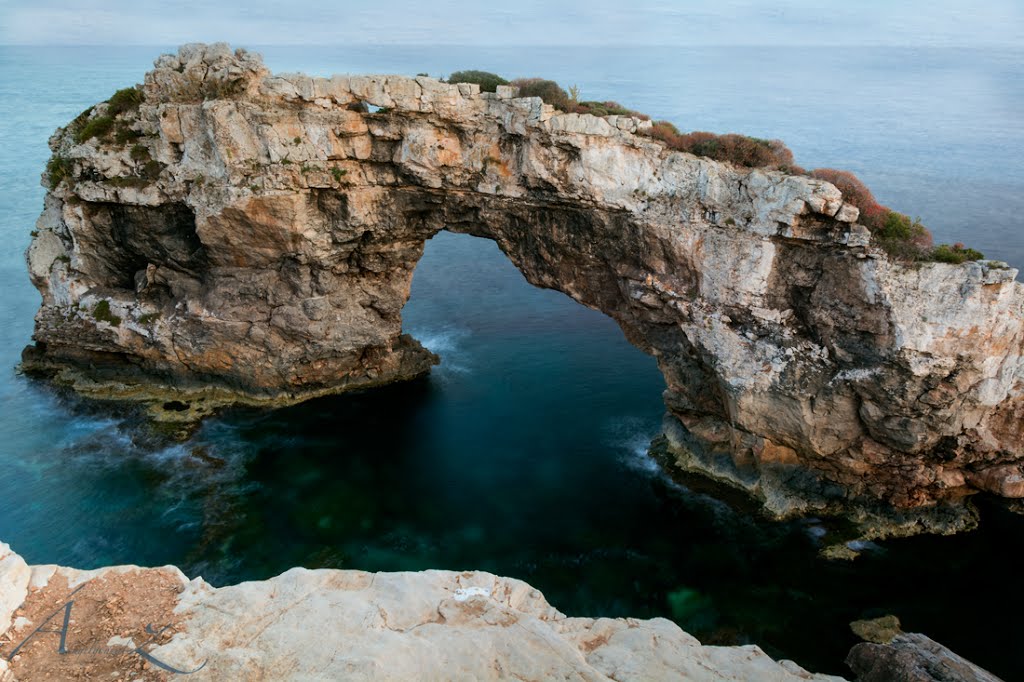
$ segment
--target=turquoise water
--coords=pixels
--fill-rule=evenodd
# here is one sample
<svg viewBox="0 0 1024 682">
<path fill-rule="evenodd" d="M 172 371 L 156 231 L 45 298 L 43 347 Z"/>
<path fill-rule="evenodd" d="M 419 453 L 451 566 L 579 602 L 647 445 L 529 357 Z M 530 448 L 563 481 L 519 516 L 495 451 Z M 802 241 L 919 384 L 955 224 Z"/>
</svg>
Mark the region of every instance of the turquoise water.
<svg viewBox="0 0 1024 682">
<path fill-rule="evenodd" d="M 853 641 L 847 621 L 888 612 L 1009 679 L 1024 677 L 1024 663 L 1014 655 L 1022 630 L 1013 626 L 987 627 L 1024 607 L 1015 587 L 1024 519 L 987 507 L 981 531 L 952 538 L 920 538 L 882 544 L 851 565 L 817 559 L 817 523 L 770 524 L 667 480 L 644 453 L 661 420 L 663 382 L 652 360 L 627 344 L 615 323 L 557 293 L 530 287 L 490 241 L 442 233 L 429 242 L 405 312 L 406 328 L 442 356 L 442 365 L 426 380 L 362 394 L 330 398 L 275 412 L 236 410 L 209 421 L 191 442 L 171 446 L 147 441 L 113 414 L 60 396 L 13 373 L 39 301 L 21 259 L 42 202 L 41 174 L 52 129 L 122 86 L 139 81 L 160 48 L 0 48 L 0 286 L 0 536 L 33 563 L 54 562 L 86 568 L 111 563 L 176 564 L 217 584 L 270 576 L 296 565 L 388 570 L 433 568 L 482 569 L 529 580 L 566 614 L 669 616 L 708 642 L 752 642 L 818 670 L 843 673 L 842 657 Z M 512 76 L 537 74 L 580 85 L 584 98 L 613 99 L 686 127 L 784 138 L 805 167 L 834 166 L 854 170 L 873 187 L 880 200 L 923 219 L 943 241 L 965 241 L 1016 266 L 1024 265 L 1024 118 L 1023 52 L 851 49 L 556 49 L 352 48 L 266 49 L 267 62 L 275 71 L 446 73 L 462 68 L 487 68 Z"/>
</svg>

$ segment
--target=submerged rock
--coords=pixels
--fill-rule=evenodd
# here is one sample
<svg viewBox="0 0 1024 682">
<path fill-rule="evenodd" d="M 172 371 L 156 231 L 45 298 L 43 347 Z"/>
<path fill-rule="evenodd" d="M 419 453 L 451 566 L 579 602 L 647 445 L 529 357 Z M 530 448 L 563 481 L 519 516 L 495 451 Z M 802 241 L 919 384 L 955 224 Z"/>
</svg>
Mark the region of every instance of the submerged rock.
<svg viewBox="0 0 1024 682">
<path fill-rule="evenodd" d="M 51 187 L 28 254 L 29 272 L 43 299 L 24 369 L 49 375 L 89 396 L 140 401 L 161 421 L 193 421 L 228 403 L 275 405 L 420 376 L 438 359 L 402 331 L 401 313 L 425 240 L 444 229 L 493 239 L 533 285 L 556 289 L 616 320 L 632 343 L 656 358 L 667 382 L 665 455 L 681 467 L 713 476 L 754 495 L 773 516 L 842 512 L 881 534 L 959 530 L 975 522 L 963 498 L 979 491 L 1006 497 L 1022 496 L 1022 292 L 1014 270 L 994 262 L 902 264 L 873 248 L 855 210 L 829 182 L 777 171 L 743 168 L 674 151 L 636 132 L 648 124 L 637 119 L 558 113 L 539 100 L 421 77 L 271 75 L 256 55 L 218 45 L 191 45 L 159 58 L 137 96 L 99 105 L 54 135 L 46 183 Z"/>
<path fill-rule="evenodd" d="M 125 566 L 86 571 L 53 566 L 29 566 L 0 542 L 0 680 L 65 679 L 113 679 L 130 671 L 137 680 L 463 680 L 554 679 L 577 680 L 672 680 L 796 682 L 802 680 L 837 681 L 842 678 L 809 673 L 790 661 L 775 662 L 756 646 L 704 646 L 667 619 L 651 620 L 567 617 L 548 604 L 541 593 L 524 582 L 481 572 L 430 571 L 402 573 L 293 569 L 269 580 L 213 589 L 199 577 L 190 581 L 174 567 L 148 568 Z M 69 654 L 57 654 L 63 614 L 71 601 L 73 622 L 66 643 Z M 54 612 L 60 617 L 46 626 L 51 631 L 31 635 Z M 8 663 L 9 654 L 20 645 L 19 653 Z"/>
</svg>

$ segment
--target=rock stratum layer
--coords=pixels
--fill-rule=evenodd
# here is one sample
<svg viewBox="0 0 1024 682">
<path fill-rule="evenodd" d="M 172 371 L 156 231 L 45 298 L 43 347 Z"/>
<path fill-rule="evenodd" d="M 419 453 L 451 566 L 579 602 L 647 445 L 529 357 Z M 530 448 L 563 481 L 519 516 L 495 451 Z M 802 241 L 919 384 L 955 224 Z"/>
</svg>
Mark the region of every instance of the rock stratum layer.
<svg viewBox="0 0 1024 682">
<path fill-rule="evenodd" d="M 189 580 L 176 567 L 146 568 L 123 566 L 86 571 L 54 566 L 30 566 L 0 542 L 0 682 L 37 679 L 234 680 L 563 680 L 598 681 L 655 680 L 794 682 L 809 680 L 841 682 L 841 678 L 810 673 L 790 661 L 776 662 L 756 646 L 704 646 L 669 620 L 568 618 L 548 604 L 541 593 L 524 582 L 480 572 L 371 573 L 349 570 L 295 568 L 269 580 L 214 589 L 200 578 Z M 63 655 L 58 653 L 63 617 L 71 602 Z"/>
<path fill-rule="evenodd" d="M 280 404 L 421 375 L 438 359 L 402 332 L 401 313 L 424 242 L 442 229 L 493 239 L 533 285 L 556 289 L 616 320 L 633 344 L 655 357 L 666 381 L 666 436 L 660 443 L 676 463 L 749 490 L 774 514 L 882 508 L 920 527 L 948 531 L 971 521 L 961 500 L 980 490 L 1004 497 L 1024 497 L 1021 462 L 1022 292 L 1014 270 L 990 261 L 960 265 L 895 262 L 873 247 L 855 209 L 832 184 L 806 177 L 734 166 L 673 151 L 638 133 L 648 122 L 626 117 L 563 114 L 503 87 L 493 94 L 424 77 L 271 75 L 256 55 L 218 45 L 192 45 L 157 60 L 134 107 L 102 103 L 51 139 L 50 191 L 27 257 L 32 279 L 44 297 L 25 369 L 48 373 L 88 395 L 140 400 L 160 418 L 191 419 L 226 403 Z"/>
</svg>

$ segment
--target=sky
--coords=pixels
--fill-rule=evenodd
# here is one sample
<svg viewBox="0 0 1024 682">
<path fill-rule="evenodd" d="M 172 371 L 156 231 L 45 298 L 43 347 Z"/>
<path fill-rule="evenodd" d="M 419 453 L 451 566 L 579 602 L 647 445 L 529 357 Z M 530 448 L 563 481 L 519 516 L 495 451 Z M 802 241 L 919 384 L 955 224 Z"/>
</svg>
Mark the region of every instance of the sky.
<svg viewBox="0 0 1024 682">
<path fill-rule="evenodd" d="M 981 47 L 1024 46 L 1024 0 L 654 0 L 491 0 L 485 3 L 466 0 L 322 0 L 229 2 L 225 0 L 0 0 L 0 44 L 71 45 L 159 45 L 220 41 L 251 45 L 423 44 L 466 45 L 888 45 Z"/>
</svg>

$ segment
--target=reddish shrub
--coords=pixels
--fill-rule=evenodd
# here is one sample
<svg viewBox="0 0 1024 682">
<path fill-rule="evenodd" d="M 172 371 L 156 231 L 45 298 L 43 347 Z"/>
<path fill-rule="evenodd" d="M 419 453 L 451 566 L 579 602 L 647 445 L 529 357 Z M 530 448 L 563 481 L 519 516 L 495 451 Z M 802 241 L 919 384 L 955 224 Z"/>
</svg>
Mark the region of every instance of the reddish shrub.
<svg viewBox="0 0 1024 682">
<path fill-rule="evenodd" d="M 822 167 L 809 172 L 795 164 L 791 150 L 780 140 L 768 140 L 735 134 L 717 135 L 703 130 L 683 134 L 669 121 L 656 121 L 641 133 L 662 142 L 669 148 L 746 167 L 777 169 L 796 175 L 806 175 L 829 182 L 839 189 L 845 201 L 860 209 L 859 221 L 872 232 L 874 242 L 896 258 L 914 260 L 939 260 L 947 262 L 958 262 L 983 258 L 979 252 L 964 248 L 962 244 L 933 246 L 932 234 L 919 221 L 880 205 L 867 186 L 851 172 Z M 629 109 L 614 101 L 576 101 L 579 91 L 573 86 L 571 96 L 554 81 L 537 78 L 520 78 L 510 83 L 517 88 L 519 97 L 539 97 L 546 103 L 562 111 L 572 113 L 587 113 L 597 116 L 624 115 L 649 120 L 648 116 Z M 505 83 L 504 79 L 486 72 L 468 71 L 453 74 L 451 82 L 480 82 L 482 90 L 494 90 L 496 85 Z"/>
<path fill-rule="evenodd" d="M 933 238 L 929 230 L 917 220 L 879 204 L 867 186 L 853 174 L 847 171 L 825 168 L 812 171 L 810 176 L 830 182 L 842 192 L 844 200 L 860 209 L 859 222 L 871 231 L 877 243 L 891 255 L 900 258 L 912 260 L 928 258 L 933 246 Z"/>
<path fill-rule="evenodd" d="M 679 135 L 668 145 L 672 148 L 702 156 L 707 156 L 713 158 L 720 153 L 719 137 L 713 133 L 702 131 L 695 131 L 688 133 Z"/>
<path fill-rule="evenodd" d="M 569 111 L 572 107 L 572 103 L 567 92 L 554 81 L 537 78 L 522 78 L 511 81 L 511 85 L 517 87 L 519 97 L 540 97 L 545 103 L 563 111 Z"/>
<path fill-rule="evenodd" d="M 879 232 L 883 230 L 890 210 L 879 204 L 868 187 L 851 172 L 828 168 L 820 168 L 811 171 L 811 177 L 827 181 L 834 185 L 842 192 L 844 201 L 857 207 L 860 211 L 860 222 L 874 232 Z"/>
<path fill-rule="evenodd" d="M 718 135 L 704 131 L 698 131 L 681 134 L 674 125 L 666 121 L 657 121 L 644 133 L 667 144 L 669 148 L 747 167 L 778 168 L 792 169 L 794 160 L 792 152 L 780 140 L 767 140 L 734 134 Z"/>
<path fill-rule="evenodd" d="M 828 168 L 818 168 L 810 172 L 811 177 L 823 180 L 834 185 L 842 192 L 844 201 L 853 205 L 860 209 L 862 221 L 867 214 L 877 214 L 880 219 L 885 217 L 881 213 L 885 208 L 880 206 L 870 190 L 864 183 L 851 172 Z"/>
<path fill-rule="evenodd" d="M 726 134 L 697 145 L 694 152 L 709 157 L 747 167 L 775 168 L 793 165 L 793 153 L 779 140 L 767 140 L 734 134 Z"/>
<path fill-rule="evenodd" d="M 680 132 L 675 125 L 667 121 L 655 121 L 650 128 L 645 131 L 646 135 L 663 142 L 671 148 L 675 148 L 677 141 L 680 136 Z"/>
<path fill-rule="evenodd" d="M 874 232 L 878 232 L 884 228 L 890 209 L 877 203 L 873 203 L 861 208 L 859 222 Z M 854 201 L 846 200 L 852 204 L 857 205 Z M 844 199 L 847 197 L 844 191 Z"/>
</svg>

